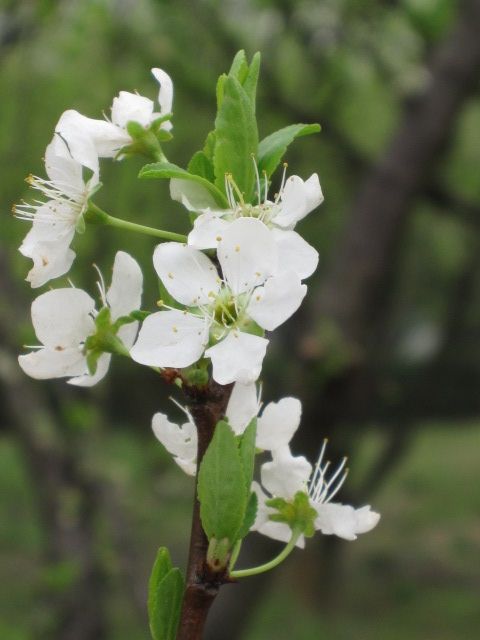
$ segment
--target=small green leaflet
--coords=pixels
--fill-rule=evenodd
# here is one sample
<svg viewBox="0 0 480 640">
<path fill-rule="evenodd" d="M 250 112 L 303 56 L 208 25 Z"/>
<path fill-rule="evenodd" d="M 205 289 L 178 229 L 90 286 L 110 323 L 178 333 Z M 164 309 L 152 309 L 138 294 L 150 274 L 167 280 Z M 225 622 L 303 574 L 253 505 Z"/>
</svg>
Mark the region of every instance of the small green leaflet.
<svg viewBox="0 0 480 640">
<path fill-rule="evenodd" d="M 200 503 L 200 514 L 204 530 L 209 540 L 213 538 L 220 540 L 228 538 L 232 546 L 236 539 L 243 522 L 250 492 L 246 487 L 245 475 L 236 438 L 228 423 L 222 420 L 217 424 L 214 435 L 200 466 L 198 481 L 198 495 Z"/>
<path fill-rule="evenodd" d="M 273 133 L 262 140 L 259 145 L 258 150 L 258 169 L 261 175 L 264 170 L 269 178 L 273 173 L 282 159 L 289 145 L 297 138 L 319 132 L 321 128 L 319 124 L 295 124 L 283 128 Z"/>
<path fill-rule="evenodd" d="M 164 547 L 159 549 L 152 571 L 149 582 L 148 603 L 148 610 L 150 627 L 153 640 L 175 640 L 180 614 L 184 589 L 184 581 L 179 568 L 173 568 L 168 550 Z"/>
<path fill-rule="evenodd" d="M 203 177 L 198 175 L 193 174 L 172 163 L 166 162 L 159 162 L 145 165 L 139 172 L 139 177 L 149 179 L 165 179 L 176 178 L 181 180 L 192 181 L 202 186 L 210 193 L 221 208 L 227 208 L 228 204 L 226 199 L 222 192 L 217 189 L 213 184 Z"/>
</svg>

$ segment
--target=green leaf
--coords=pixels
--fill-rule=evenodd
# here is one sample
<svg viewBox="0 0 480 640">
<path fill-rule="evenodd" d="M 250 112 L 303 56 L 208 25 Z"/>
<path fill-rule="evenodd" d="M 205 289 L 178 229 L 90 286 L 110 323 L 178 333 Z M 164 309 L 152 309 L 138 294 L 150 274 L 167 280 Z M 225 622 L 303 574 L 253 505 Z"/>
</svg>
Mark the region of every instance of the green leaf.
<svg viewBox="0 0 480 640">
<path fill-rule="evenodd" d="M 220 75 L 217 81 L 216 88 L 216 93 L 217 109 L 218 111 L 221 107 L 223 101 L 224 91 L 224 84 L 227 77 L 228 77 L 227 74 L 224 74 Z"/>
<path fill-rule="evenodd" d="M 213 538 L 220 540 L 227 537 L 233 545 L 243 521 L 249 493 L 246 489 L 245 476 L 235 436 L 227 422 L 221 420 L 216 427 L 214 435 L 200 466 L 198 481 L 198 496 L 200 503 L 200 514 L 204 530 L 209 540 Z"/>
<path fill-rule="evenodd" d="M 210 131 L 206 138 L 204 146 L 203 151 L 208 159 L 212 162 L 213 167 L 213 161 L 215 149 L 216 140 L 216 136 L 215 131 Z"/>
<path fill-rule="evenodd" d="M 246 94 L 250 99 L 254 113 L 255 111 L 256 97 L 256 93 L 259 74 L 260 70 L 261 56 L 260 52 L 257 52 L 253 57 L 246 77 L 242 84 Z"/>
<path fill-rule="evenodd" d="M 225 80 L 223 86 L 223 99 L 216 118 L 215 125 L 216 142 L 214 155 L 215 183 L 219 191 L 225 192 L 225 174 L 230 173 L 239 189 L 243 194 L 247 203 L 253 195 L 255 180 L 255 171 L 251 156 L 256 157 L 258 146 L 258 131 L 254 111 L 249 97 L 237 79 L 229 76 Z"/>
<path fill-rule="evenodd" d="M 249 71 L 248 63 L 246 58 L 246 54 L 244 50 L 238 51 L 233 60 L 228 75 L 235 78 L 243 85 Z"/>
<path fill-rule="evenodd" d="M 237 538 L 242 539 L 247 536 L 251 528 L 255 521 L 257 513 L 258 505 L 258 498 L 256 493 L 252 492 L 248 501 L 245 513 L 244 520 L 238 534 Z"/>
<path fill-rule="evenodd" d="M 157 594 L 158 586 L 170 571 L 172 568 L 171 558 L 168 550 L 165 546 L 158 549 L 158 550 L 149 580 L 148 591 L 148 605 L 149 619 L 153 619 L 153 614 L 157 599 Z"/>
<path fill-rule="evenodd" d="M 258 149 L 258 167 L 260 175 L 264 170 L 269 178 L 272 175 L 280 162 L 286 151 L 288 146 L 297 138 L 319 132 L 321 128 L 319 124 L 294 124 L 281 129 L 264 138 L 260 143 Z"/>
<path fill-rule="evenodd" d="M 188 165 L 188 172 L 192 174 L 200 176 L 205 179 L 214 184 L 215 178 L 213 164 L 212 162 L 204 151 L 197 151 L 192 157 Z"/>
<path fill-rule="evenodd" d="M 178 568 L 173 568 L 157 583 L 152 600 L 152 605 L 149 609 L 149 619 L 152 636 L 154 640 L 175 640 L 179 621 L 184 590 L 184 582 L 182 574 Z"/>
<path fill-rule="evenodd" d="M 205 188 L 213 197 L 219 206 L 223 208 L 228 208 L 228 203 L 224 195 L 210 182 L 201 176 L 193 174 L 172 163 L 166 162 L 159 162 L 145 165 L 139 172 L 139 177 L 149 179 L 167 179 L 176 178 L 182 180 L 195 182 Z"/>
<path fill-rule="evenodd" d="M 247 493 L 250 492 L 254 469 L 256 448 L 255 446 L 257 425 L 256 416 L 248 425 L 240 440 L 239 448 L 240 456 L 244 473 Z"/>
</svg>

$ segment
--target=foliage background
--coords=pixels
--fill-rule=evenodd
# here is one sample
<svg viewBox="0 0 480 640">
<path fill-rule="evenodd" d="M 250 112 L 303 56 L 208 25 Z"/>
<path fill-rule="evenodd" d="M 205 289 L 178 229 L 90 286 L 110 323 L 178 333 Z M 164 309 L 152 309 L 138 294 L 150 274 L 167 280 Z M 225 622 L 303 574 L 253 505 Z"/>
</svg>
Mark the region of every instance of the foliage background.
<svg viewBox="0 0 480 640">
<path fill-rule="evenodd" d="M 236 0 L 187 2 L 183 0 L 4 0 L 0 4 L 0 195 L 2 214 L 0 230 L 0 509 L 1 583 L 7 587 L 0 603 L 0 636 L 9 639 L 132 640 L 148 637 L 144 607 L 146 579 L 157 545 L 168 545 L 177 564 L 185 564 L 192 487 L 150 434 L 150 415 L 167 407 L 170 393 L 151 372 L 117 361 L 107 380 L 91 391 L 70 388 L 62 382 L 36 383 L 19 374 L 14 358 L 21 344 L 33 344 L 28 311 L 33 294 L 23 282 L 29 262 L 15 251 L 27 227 L 8 216 L 12 203 L 28 195 L 23 178 L 30 172 L 42 175 L 42 155 L 60 113 L 70 107 L 97 118 L 121 88 L 154 97 L 157 89 L 148 69 L 161 65 L 175 81 L 175 136 L 167 155 L 181 165 L 202 142 L 214 117 L 214 83 L 238 48 L 263 52 L 258 110 L 262 135 L 292 122 L 321 122 L 323 133 L 293 145 L 287 156 L 291 171 L 305 177 L 318 170 L 327 201 L 302 224 L 301 231 L 322 252 L 320 269 L 310 281 L 310 303 L 279 332 L 267 359 L 265 400 L 291 393 L 305 401 L 305 428 L 294 449 L 314 456 L 324 435 L 330 435 L 332 456 L 352 453 L 348 498 L 371 503 L 383 514 L 378 530 L 352 544 L 319 539 L 270 576 L 225 588 L 212 614 L 209 638 L 269 638 L 338 638 L 471 640 L 480 623 L 478 592 L 480 586 L 479 399 L 479 299 L 480 130 L 479 71 L 451 121 L 443 144 L 409 201 L 385 258 L 376 266 L 378 283 L 374 298 L 365 300 L 361 323 L 346 331 L 325 294 L 338 273 L 362 273 L 364 237 L 358 237 L 358 253 L 346 257 L 341 243 L 359 212 L 355 204 L 402 124 L 430 88 L 430 62 L 469 3 L 441 0 L 362 1 L 348 0 Z M 188 229 L 184 210 L 168 199 L 168 184 L 136 181 L 140 160 L 104 165 L 99 204 L 114 215 L 179 231 Z M 117 248 L 127 249 L 140 261 L 147 276 L 145 304 L 155 301 L 156 285 L 150 264 L 154 242 L 142 237 L 126 237 L 114 230 L 90 230 L 74 241 L 78 257 L 71 275 L 75 284 L 93 291 L 93 261 L 107 273 Z M 274 554 L 275 544 L 253 536 L 240 561 L 246 565 Z M 381 241 L 382 210 L 373 208 L 379 224 L 362 230 L 372 248 Z M 348 294 L 348 287 L 333 289 L 335 301 Z"/>
</svg>

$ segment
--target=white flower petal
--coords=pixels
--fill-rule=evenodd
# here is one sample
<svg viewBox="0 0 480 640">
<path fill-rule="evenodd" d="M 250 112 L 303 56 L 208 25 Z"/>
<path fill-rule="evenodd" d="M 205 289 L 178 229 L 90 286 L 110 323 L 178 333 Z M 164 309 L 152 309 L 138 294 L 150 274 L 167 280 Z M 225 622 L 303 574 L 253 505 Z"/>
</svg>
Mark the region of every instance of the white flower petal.
<svg viewBox="0 0 480 640">
<path fill-rule="evenodd" d="M 97 364 L 97 368 L 93 376 L 88 373 L 84 375 L 72 378 L 67 382 L 70 384 L 82 387 L 89 387 L 93 386 L 103 379 L 107 373 L 110 365 L 111 355 L 106 352 L 99 357 Z"/>
<path fill-rule="evenodd" d="M 260 220 L 253 218 L 239 218 L 230 224 L 225 231 L 222 239 L 219 243 L 217 253 L 224 278 L 234 294 L 239 294 L 250 290 L 262 283 L 277 270 L 277 251 L 274 239 L 270 231 Z"/>
<path fill-rule="evenodd" d="M 84 374 L 87 370 L 86 360 L 84 355 L 79 347 L 70 347 L 62 350 L 58 350 L 50 348 L 42 348 L 24 355 L 19 356 L 18 361 L 20 366 L 25 373 L 31 377 L 37 379 L 47 379 Z"/>
<path fill-rule="evenodd" d="M 285 446 L 272 452 L 273 461 L 262 464 L 261 471 L 261 481 L 263 486 L 272 496 L 279 497 L 286 499 L 292 499 L 297 492 L 306 490 L 308 480 L 312 470 L 310 463 L 302 456 L 292 456 L 289 447 Z"/>
<path fill-rule="evenodd" d="M 189 246 L 174 242 L 169 242 L 158 245 L 155 250 L 153 258 L 154 266 L 168 292 L 179 302 L 188 306 L 197 306 L 201 304 L 207 304 L 213 301 L 220 287 L 220 283 L 217 271 L 211 260 L 203 253 Z"/>
<path fill-rule="evenodd" d="M 186 459 L 176 456 L 178 457 L 174 457 L 174 460 L 178 465 L 186 474 L 191 476 L 195 476 L 197 468 L 196 459 Z"/>
<path fill-rule="evenodd" d="M 285 228 L 291 228 L 315 208 L 323 201 L 323 195 L 320 186 L 317 174 L 313 174 L 305 183 L 299 176 L 291 176 L 287 180 L 281 196 L 281 202 L 274 220 L 275 224 Z"/>
<path fill-rule="evenodd" d="M 321 530 L 324 535 L 335 535 L 347 540 L 355 540 L 358 534 L 369 531 L 374 528 L 380 519 L 380 515 L 370 510 L 369 506 L 356 509 L 349 505 L 345 505 L 337 503 L 331 503 L 319 504 L 313 503 L 312 506 L 317 510 L 318 516 L 315 522 L 315 528 Z"/>
<path fill-rule="evenodd" d="M 94 331 L 94 322 L 91 315 L 95 307 L 94 301 L 84 290 L 73 288 L 64 288 L 49 291 L 39 296 L 33 301 L 31 312 L 33 325 L 38 339 L 46 346 L 60 351 L 70 347 L 75 347 L 84 341 L 86 337 Z"/>
<path fill-rule="evenodd" d="M 48 176 L 55 186 L 60 191 L 75 200 L 79 200 L 86 191 L 86 187 L 83 179 L 82 170 L 82 165 L 71 157 L 70 153 L 66 144 L 61 138 L 55 136 L 53 141 L 48 145 L 45 154 L 45 167 Z"/>
<path fill-rule="evenodd" d="M 159 412 L 154 415 L 152 421 L 152 428 L 156 437 L 163 445 L 171 455 L 187 460 L 196 460 L 197 452 L 197 431 L 195 425 L 190 422 L 187 422 L 180 426 L 168 420 L 168 417 L 164 414 Z"/>
<path fill-rule="evenodd" d="M 51 242 L 55 243 L 59 241 L 67 248 L 75 233 L 76 217 L 75 213 L 71 206 L 65 203 L 60 203 L 53 201 L 49 201 L 38 207 L 34 216 L 32 227 L 24 239 L 19 249 L 22 254 L 28 257 L 32 257 L 31 252 L 35 251 L 36 246 L 40 243 Z"/>
<path fill-rule="evenodd" d="M 170 195 L 172 199 L 179 202 L 188 210 L 194 212 L 202 212 L 208 209 L 217 209 L 218 205 L 210 192 L 201 185 L 191 180 L 186 180 L 175 178 L 170 179 Z"/>
<path fill-rule="evenodd" d="M 307 203 L 307 196 L 304 181 L 299 177 L 294 175 L 289 177 L 286 181 L 284 188 L 281 195 L 281 201 L 277 210 L 278 211 L 274 219 L 275 224 L 285 228 L 292 227 L 301 219 L 306 215 Z"/>
<path fill-rule="evenodd" d="M 324 200 L 324 196 L 320 184 L 318 174 L 314 173 L 305 182 L 305 188 L 307 204 L 307 208 L 306 215 L 322 204 Z"/>
<path fill-rule="evenodd" d="M 188 237 L 188 244 L 198 249 L 203 249 L 216 248 L 223 236 L 230 223 L 226 220 L 222 218 L 220 213 L 210 211 L 200 215 L 195 219 L 193 228 Z"/>
<path fill-rule="evenodd" d="M 114 262 L 111 285 L 107 292 L 106 297 L 111 310 L 111 314 L 114 321 L 120 317 L 139 309 L 141 305 L 143 278 L 142 272 L 137 262 L 127 253 L 122 251 L 117 251 Z"/>
<path fill-rule="evenodd" d="M 265 501 L 269 498 L 263 491 L 258 483 L 252 482 L 252 490 L 257 494 L 258 502 L 257 516 L 254 525 L 251 527 L 251 531 L 256 531 L 275 540 L 283 542 L 288 542 L 291 538 L 292 532 L 289 526 L 283 523 L 274 522 L 268 517 L 276 511 L 266 506 Z M 304 536 L 301 536 L 297 542 L 296 546 L 303 548 L 305 544 Z"/>
<path fill-rule="evenodd" d="M 51 280 L 67 273 L 70 269 L 75 257 L 75 253 L 63 241 L 55 242 L 39 242 L 34 245 L 30 244 L 31 240 L 27 237 L 20 248 L 21 253 L 29 257 L 33 260 L 33 266 L 29 272 L 26 279 L 31 284 L 32 288 L 37 288 Z M 25 248 L 25 241 L 27 244 Z"/>
<path fill-rule="evenodd" d="M 151 72 L 159 84 L 160 86 L 158 97 L 158 101 L 160 108 L 161 115 L 171 113 L 172 109 L 174 91 L 173 87 L 173 83 L 169 75 L 163 70 L 159 68 L 152 68 Z M 167 125 L 171 128 L 171 123 L 164 123 Z M 167 128 L 165 125 L 163 128 Z"/>
<path fill-rule="evenodd" d="M 144 127 L 148 127 L 151 121 L 154 108 L 154 104 L 152 100 L 141 95 L 125 91 L 120 91 L 119 96 L 114 98 L 111 110 L 111 115 L 112 123 L 117 126 L 123 128 L 131 121 L 139 123 Z"/>
<path fill-rule="evenodd" d="M 98 170 L 98 157 L 114 157 L 119 150 L 131 141 L 129 135 L 123 130 L 110 122 L 88 118 L 73 109 L 64 112 L 56 126 L 55 131 L 67 144 L 72 157 L 83 165 L 95 172 Z"/>
<path fill-rule="evenodd" d="M 238 382 L 233 387 L 226 411 L 226 416 L 235 434 L 239 435 L 243 433 L 253 418 L 257 415 L 259 408 L 256 386 L 254 382 L 245 384 Z"/>
<path fill-rule="evenodd" d="M 139 323 L 137 321 L 132 323 L 126 324 L 120 327 L 117 333 L 117 336 L 122 342 L 129 351 L 135 341 L 137 335 Z"/>
<path fill-rule="evenodd" d="M 256 443 L 258 448 L 272 451 L 289 444 L 300 423 L 302 408 L 300 401 L 296 398 L 286 397 L 277 402 L 272 402 L 267 405 L 263 411 L 257 422 L 257 438 Z"/>
<path fill-rule="evenodd" d="M 298 275 L 293 272 L 283 272 L 278 275 L 271 278 L 267 281 L 263 287 L 258 287 L 254 292 L 250 302 L 247 308 L 247 313 L 255 322 L 268 331 L 272 331 L 288 319 L 300 306 L 302 301 L 306 294 L 307 290 L 306 285 L 302 284 Z"/>
<path fill-rule="evenodd" d="M 174 310 L 158 312 L 148 316 L 142 325 L 136 342 L 130 352 L 132 359 L 141 364 L 152 366 L 179 368 L 187 367 L 197 361 L 202 355 L 208 339 L 209 324 L 206 320 L 181 311 Z"/>
<path fill-rule="evenodd" d="M 273 228 L 271 232 L 274 236 L 278 251 L 279 258 L 278 263 L 279 267 L 279 271 L 293 271 L 302 279 L 307 278 L 314 273 L 318 265 L 319 255 L 315 248 L 305 241 L 297 232 L 290 230 L 282 230 Z"/>
<path fill-rule="evenodd" d="M 224 385 L 233 382 L 241 382 L 245 384 L 256 381 L 260 374 L 263 360 L 268 343 L 268 339 L 232 330 L 226 338 L 206 351 L 205 356 L 211 358 L 213 370 L 212 374 L 214 379 L 220 384 Z"/>
</svg>

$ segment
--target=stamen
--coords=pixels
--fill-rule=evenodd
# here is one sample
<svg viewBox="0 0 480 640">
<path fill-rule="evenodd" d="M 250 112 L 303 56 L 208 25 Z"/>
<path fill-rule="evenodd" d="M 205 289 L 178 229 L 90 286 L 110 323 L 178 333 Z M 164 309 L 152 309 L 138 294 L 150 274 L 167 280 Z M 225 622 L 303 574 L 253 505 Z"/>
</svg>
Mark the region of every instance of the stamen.
<svg viewBox="0 0 480 640">
<path fill-rule="evenodd" d="M 252 162 L 253 162 L 256 180 L 257 192 L 257 196 L 258 206 L 262 205 L 261 204 L 261 191 L 260 178 L 256 161 L 255 156 L 254 154 L 251 154 Z"/>
<path fill-rule="evenodd" d="M 288 167 L 288 163 L 284 162 L 286 163 L 283 163 L 283 170 L 281 183 L 278 194 L 276 194 L 275 199 L 275 203 L 277 203 L 281 197 L 282 194 L 285 186 L 286 178 L 286 172 Z"/>
<path fill-rule="evenodd" d="M 326 448 L 327 440 L 324 440 L 318 459 L 310 479 L 308 489 L 308 495 L 312 501 L 320 504 L 330 502 L 338 492 L 342 486 L 348 474 L 348 470 L 344 471 L 347 459 L 348 458 L 344 458 L 331 477 L 326 481 L 326 473 L 330 466 L 329 461 L 322 465 Z"/>
<path fill-rule="evenodd" d="M 102 302 L 104 307 L 108 306 L 106 295 L 106 290 L 105 283 L 102 272 L 101 271 L 98 266 L 97 266 L 94 262 L 93 267 L 97 272 L 99 276 L 100 280 L 100 281 L 95 282 L 99 290 L 100 296 Z"/>
</svg>

